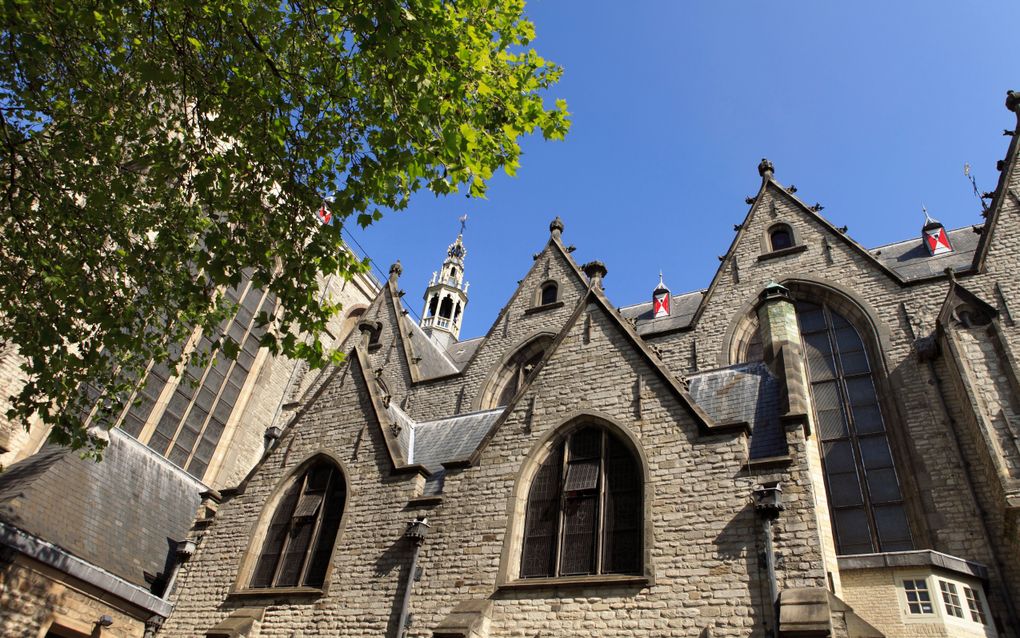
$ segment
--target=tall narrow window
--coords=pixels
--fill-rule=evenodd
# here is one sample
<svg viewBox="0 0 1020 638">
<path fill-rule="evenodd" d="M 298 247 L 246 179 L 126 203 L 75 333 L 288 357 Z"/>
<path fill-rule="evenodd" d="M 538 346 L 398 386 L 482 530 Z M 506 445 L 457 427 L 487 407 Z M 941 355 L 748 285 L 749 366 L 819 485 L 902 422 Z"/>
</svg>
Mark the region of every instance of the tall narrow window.
<svg viewBox="0 0 1020 638">
<path fill-rule="evenodd" d="M 521 563 L 521 576 L 525 578 L 607 574 L 635 574 L 641 572 L 642 532 L 642 481 L 638 462 L 631 451 L 618 437 L 601 428 L 589 426 L 574 431 L 557 443 L 538 471 L 529 491 Z"/>
<path fill-rule="evenodd" d="M 251 588 L 292 587 L 322 587 L 344 510 L 345 488 L 344 478 L 340 470 L 331 461 L 321 460 L 314 464 L 286 488 L 272 516 L 250 583 Z"/>
<path fill-rule="evenodd" d="M 898 478 L 895 469 L 867 355 L 860 334 L 846 319 L 825 305 L 797 303 L 797 312 L 806 351 L 818 433 L 821 443 L 828 497 L 839 554 L 850 554 L 911 550 L 912 545 Z"/>
</svg>

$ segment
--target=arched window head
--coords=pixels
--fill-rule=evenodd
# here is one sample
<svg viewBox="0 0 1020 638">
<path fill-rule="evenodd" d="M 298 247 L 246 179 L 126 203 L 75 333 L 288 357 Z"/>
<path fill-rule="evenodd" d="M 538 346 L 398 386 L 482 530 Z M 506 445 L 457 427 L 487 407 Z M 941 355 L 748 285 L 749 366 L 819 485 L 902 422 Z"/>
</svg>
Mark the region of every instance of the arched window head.
<svg viewBox="0 0 1020 638">
<path fill-rule="evenodd" d="M 804 343 L 832 522 L 840 554 L 900 551 L 913 549 L 899 481 L 888 441 L 887 430 L 866 348 L 858 331 L 847 319 L 827 305 L 800 302 L 795 306 Z"/>
<path fill-rule="evenodd" d="M 541 288 L 540 301 L 540 305 L 546 305 L 555 303 L 558 299 L 558 287 L 556 282 L 546 282 Z"/>
<path fill-rule="evenodd" d="M 321 588 L 324 584 L 345 504 L 346 487 L 342 471 L 332 462 L 324 458 L 315 461 L 302 473 L 292 479 L 286 487 L 272 515 L 250 582 L 250 588 L 308 587 Z"/>
<path fill-rule="evenodd" d="M 554 337 L 549 334 L 543 334 L 531 340 L 520 348 L 511 356 L 505 362 L 487 385 L 487 390 L 483 392 L 479 408 L 484 409 L 508 405 L 538 365 L 552 341 Z"/>
<path fill-rule="evenodd" d="M 448 319 L 451 317 L 452 313 L 453 303 L 451 298 L 447 296 L 448 297 L 444 297 L 440 305 L 439 314 L 441 318 Z"/>
<path fill-rule="evenodd" d="M 627 444 L 615 434 L 602 427 L 588 425 L 571 431 L 554 445 L 535 475 L 528 494 L 520 570 L 521 578 L 558 577 L 600 574 L 640 574 L 642 570 L 643 534 L 643 484 L 639 461 Z"/>
<path fill-rule="evenodd" d="M 433 296 L 429 302 L 428 311 L 428 316 L 430 317 L 435 315 L 437 311 L 438 307 L 438 296 Z"/>
<path fill-rule="evenodd" d="M 792 229 L 787 224 L 778 224 L 769 229 L 769 236 L 770 250 L 775 251 L 792 247 L 794 244 L 794 237 Z"/>
</svg>

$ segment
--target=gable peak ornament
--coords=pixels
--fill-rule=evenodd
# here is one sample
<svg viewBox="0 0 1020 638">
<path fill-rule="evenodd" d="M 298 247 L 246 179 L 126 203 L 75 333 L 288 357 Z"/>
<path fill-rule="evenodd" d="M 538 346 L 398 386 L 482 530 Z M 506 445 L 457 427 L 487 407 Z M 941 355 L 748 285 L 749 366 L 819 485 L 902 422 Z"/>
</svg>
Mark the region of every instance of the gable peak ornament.
<svg viewBox="0 0 1020 638">
<path fill-rule="evenodd" d="M 953 252 L 953 248 L 944 227 L 940 222 L 929 215 L 927 209 L 922 204 L 922 210 L 925 217 L 925 223 L 922 229 L 922 233 L 924 244 L 930 256 L 937 256 Z"/>
<path fill-rule="evenodd" d="M 653 318 L 665 317 L 671 315 L 671 293 L 667 286 L 664 284 L 662 272 L 660 271 L 658 284 L 653 292 L 653 305 L 652 310 L 653 314 Z"/>
</svg>

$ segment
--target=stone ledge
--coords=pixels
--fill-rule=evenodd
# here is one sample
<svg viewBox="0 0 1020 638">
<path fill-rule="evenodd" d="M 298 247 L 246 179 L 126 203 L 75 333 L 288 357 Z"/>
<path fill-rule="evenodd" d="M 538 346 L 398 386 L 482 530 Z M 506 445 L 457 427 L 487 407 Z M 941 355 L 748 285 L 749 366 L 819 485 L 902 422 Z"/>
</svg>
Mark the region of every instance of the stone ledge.
<svg viewBox="0 0 1020 638">
<path fill-rule="evenodd" d="M 279 587 L 277 588 L 248 588 L 232 591 L 227 594 L 227 599 L 271 598 L 304 598 L 321 597 L 325 593 L 323 589 L 311 587 Z"/>
<path fill-rule="evenodd" d="M 806 251 L 808 247 L 806 244 L 801 244 L 773 251 L 759 255 L 757 259 L 759 262 L 800 253 Z"/>
<path fill-rule="evenodd" d="M 523 314 L 528 315 L 550 310 L 561 308 L 566 304 L 562 301 L 558 301 L 552 303 L 531 307 L 524 310 Z"/>
<path fill-rule="evenodd" d="M 932 550 L 914 550 L 916 551 L 893 552 L 837 556 L 839 570 L 887 569 L 894 568 L 915 568 L 919 567 L 938 568 L 964 575 L 978 578 L 987 581 L 988 577 L 987 567 L 982 564 L 958 558 L 953 556 Z"/>
<path fill-rule="evenodd" d="M 577 588 L 633 586 L 644 587 L 650 584 L 650 580 L 647 576 L 625 575 L 587 575 L 583 576 L 555 577 L 551 578 L 524 578 L 498 585 L 497 590 L 510 590 L 556 588 Z"/>
</svg>

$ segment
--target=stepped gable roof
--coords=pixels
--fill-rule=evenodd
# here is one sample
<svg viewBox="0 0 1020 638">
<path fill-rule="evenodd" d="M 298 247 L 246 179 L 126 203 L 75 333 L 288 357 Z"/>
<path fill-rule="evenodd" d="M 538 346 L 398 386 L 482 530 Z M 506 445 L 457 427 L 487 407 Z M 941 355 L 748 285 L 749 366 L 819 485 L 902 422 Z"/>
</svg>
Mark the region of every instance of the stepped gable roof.
<svg viewBox="0 0 1020 638">
<path fill-rule="evenodd" d="M 760 459 L 785 455 L 788 451 L 784 432 L 780 422 L 780 412 L 782 385 L 763 362 L 741 364 L 704 372 L 688 377 L 690 395 L 718 424 L 747 423 L 750 427 L 750 459 Z"/>
<path fill-rule="evenodd" d="M 901 277 L 905 282 L 944 274 L 946 268 L 951 268 L 956 272 L 966 271 L 971 268 L 981 236 L 981 224 L 948 231 L 949 239 L 953 248 L 952 252 L 934 256 L 930 255 L 922 240 L 915 238 L 880 246 L 870 251 L 881 263 Z"/>
<path fill-rule="evenodd" d="M 671 300 L 672 306 L 671 314 L 657 319 L 653 318 L 652 301 L 619 308 L 620 314 L 625 318 L 635 322 L 635 328 L 640 336 L 644 336 L 650 333 L 658 333 L 682 329 L 688 327 L 700 304 L 705 291 L 703 290 L 673 295 Z"/>
<path fill-rule="evenodd" d="M 51 543 L 81 559 L 145 589 L 150 589 L 152 576 L 168 574 L 168 559 L 177 541 L 185 538 L 201 501 L 201 495 L 208 487 L 125 433 L 115 429 L 110 432 L 110 440 L 101 462 L 83 460 L 77 452 L 61 446 L 47 445 L 37 454 L 13 465 L 0 475 L 0 520 Z"/>
</svg>

